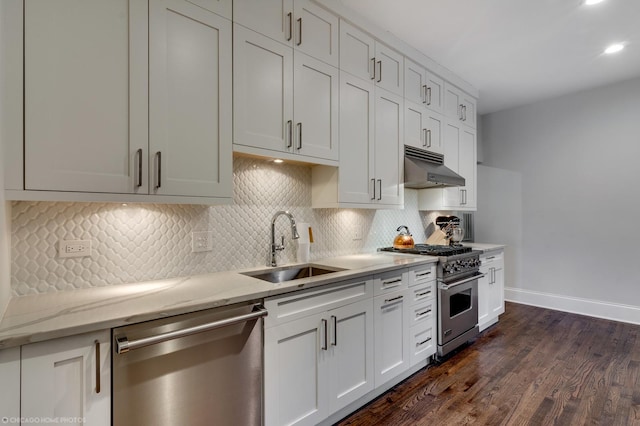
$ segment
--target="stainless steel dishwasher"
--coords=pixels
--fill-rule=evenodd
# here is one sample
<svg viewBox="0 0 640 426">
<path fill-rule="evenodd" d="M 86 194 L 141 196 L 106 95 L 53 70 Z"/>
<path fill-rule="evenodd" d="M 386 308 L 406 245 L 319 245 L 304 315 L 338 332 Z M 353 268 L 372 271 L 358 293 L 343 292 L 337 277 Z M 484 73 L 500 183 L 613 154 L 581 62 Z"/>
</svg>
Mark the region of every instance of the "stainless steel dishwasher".
<svg viewBox="0 0 640 426">
<path fill-rule="evenodd" d="M 247 303 L 170 317 L 113 329 L 113 407 L 113 426 L 234 425 L 262 425 L 263 334 L 262 319 L 268 312 L 259 303 Z"/>
</svg>

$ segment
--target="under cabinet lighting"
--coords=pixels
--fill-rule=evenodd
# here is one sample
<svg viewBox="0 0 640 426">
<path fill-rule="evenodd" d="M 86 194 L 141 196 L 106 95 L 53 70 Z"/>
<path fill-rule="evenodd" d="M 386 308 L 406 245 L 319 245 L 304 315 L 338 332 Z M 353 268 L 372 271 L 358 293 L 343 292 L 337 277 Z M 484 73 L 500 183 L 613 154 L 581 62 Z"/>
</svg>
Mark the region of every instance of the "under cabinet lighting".
<svg viewBox="0 0 640 426">
<path fill-rule="evenodd" d="M 608 54 L 612 54 L 620 51 L 624 49 L 624 45 L 619 43 L 615 44 L 613 44 L 606 48 L 604 52 L 604 53 Z"/>
<path fill-rule="evenodd" d="M 273 162 L 275 163 L 279 163 L 277 164 L 282 163 L 283 163 L 283 160 L 281 159 L 274 159 Z"/>
</svg>

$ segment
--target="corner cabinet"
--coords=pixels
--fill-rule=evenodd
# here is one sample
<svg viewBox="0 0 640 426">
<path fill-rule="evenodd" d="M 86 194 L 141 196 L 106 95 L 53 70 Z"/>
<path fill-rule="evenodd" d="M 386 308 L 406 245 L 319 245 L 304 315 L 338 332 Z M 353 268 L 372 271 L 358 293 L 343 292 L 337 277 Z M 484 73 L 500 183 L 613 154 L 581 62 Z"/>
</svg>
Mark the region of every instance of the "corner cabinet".
<svg viewBox="0 0 640 426">
<path fill-rule="evenodd" d="M 499 316 L 505 311 L 504 288 L 504 250 L 483 253 L 480 258 L 481 262 L 480 272 L 486 275 L 478 281 L 478 288 L 479 329 L 481 331 L 498 322 Z"/>
<path fill-rule="evenodd" d="M 193 2 L 182 0 L 89 0 L 81 2 L 70 0 L 24 0 L 24 178 L 22 190 L 15 194 L 19 199 L 40 199 L 82 201 L 158 201 L 179 202 L 180 198 L 230 200 L 232 189 L 232 115 L 232 90 L 231 21 L 213 12 L 230 13 L 231 1 L 200 0 Z"/>
<path fill-rule="evenodd" d="M 80 423 L 98 426 L 109 426 L 111 422 L 111 363 L 110 330 L 100 332 L 80 335 L 25 345 L 21 349 L 21 418 L 50 419 L 56 423 Z"/>
</svg>

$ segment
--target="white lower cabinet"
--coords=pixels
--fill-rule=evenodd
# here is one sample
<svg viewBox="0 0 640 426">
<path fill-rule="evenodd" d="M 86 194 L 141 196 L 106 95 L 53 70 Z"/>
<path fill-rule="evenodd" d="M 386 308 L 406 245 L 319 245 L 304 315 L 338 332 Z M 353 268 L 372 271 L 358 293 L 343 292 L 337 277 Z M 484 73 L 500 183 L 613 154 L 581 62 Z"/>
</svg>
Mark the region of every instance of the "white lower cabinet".
<svg viewBox="0 0 640 426">
<path fill-rule="evenodd" d="M 481 331 L 498 322 L 499 316 L 505 311 L 504 300 L 504 252 L 502 250 L 483 254 L 480 258 L 481 262 L 480 272 L 486 275 L 478 281 L 478 301 L 479 329 Z"/>
<path fill-rule="evenodd" d="M 338 285 L 334 288 L 314 290 L 267 300 L 264 304 L 271 313 L 265 322 L 265 425 L 313 425 L 368 393 L 374 388 L 373 367 L 373 314 L 371 281 L 366 279 Z M 352 300 L 356 298 L 361 300 L 344 305 L 344 300 Z M 307 312 L 307 316 L 300 317 L 300 312 Z"/>
<path fill-rule="evenodd" d="M 30 344 L 22 346 L 21 365 L 21 417 L 30 419 L 39 424 L 80 423 L 96 426 L 111 425 L 111 353 L 110 330 L 74 336 Z"/>
<path fill-rule="evenodd" d="M 410 365 L 413 366 L 423 362 L 436 353 L 437 300 L 436 299 L 436 264 L 431 264 L 409 269 L 409 284 L 410 306 L 408 310 L 408 324 L 410 332 Z"/>
<path fill-rule="evenodd" d="M 13 348 L 0 349 L 0 418 L 14 419 L 20 417 L 20 394 L 18 390 L 20 389 L 20 347 L 11 347 Z M 6 423 L 12 424 L 17 422 L 10 421 Z"/>
</svg>

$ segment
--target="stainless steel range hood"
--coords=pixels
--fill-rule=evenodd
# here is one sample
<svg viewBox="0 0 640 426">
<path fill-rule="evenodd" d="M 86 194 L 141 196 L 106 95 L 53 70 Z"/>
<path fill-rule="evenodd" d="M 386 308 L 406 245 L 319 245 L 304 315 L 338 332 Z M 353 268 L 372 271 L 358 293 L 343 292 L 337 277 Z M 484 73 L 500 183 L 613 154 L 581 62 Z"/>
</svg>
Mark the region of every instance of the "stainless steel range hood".
<svg viewBox="0 0 640 426">
<path fill-rule="evenodd" d="M 404 178 L 404 184 L 405 188 L 421 189 L 435 187 L 465 186 L 465 179 L 444 165 L 444 155 L 405 145 Z"/>
</svg>

